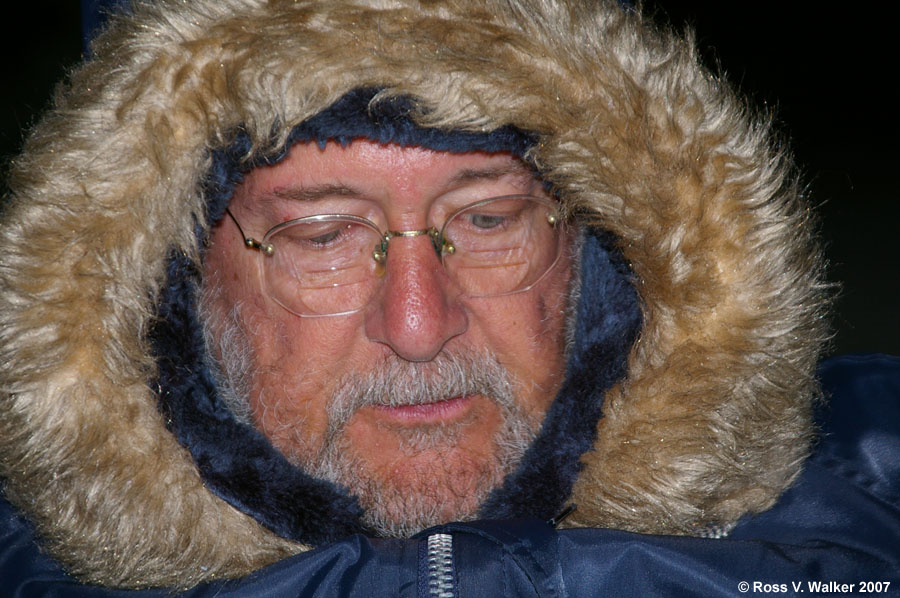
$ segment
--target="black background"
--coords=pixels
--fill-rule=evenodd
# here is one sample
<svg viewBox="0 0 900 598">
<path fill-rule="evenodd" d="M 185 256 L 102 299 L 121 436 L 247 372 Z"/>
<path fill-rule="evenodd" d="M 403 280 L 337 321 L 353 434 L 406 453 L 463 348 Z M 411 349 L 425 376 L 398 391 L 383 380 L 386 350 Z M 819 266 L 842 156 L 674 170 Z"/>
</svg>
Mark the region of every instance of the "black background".
<svg viewBox="0 0 900 598">
<path fill-rule="evenodd" d="M 893 85 L 900 75 L 894 43 L 897 33 L 890 29 L 890 16 L 877 12 L 882 3 L 833 4 L 772 2 L 699 4 L 657 0 L 645 2 L 645 11 L 677 29 L 694 28 L 704 62 L 739 88 L 755 107 L 773 111 L 778 129 L 788 137 L 809 195 L 819 214 L 831 281 L 841 283 L 834 318 L 835 338 L 830 353 L 882 352 L 900 355 L 900 263 L 897 178 L 900 171 L 897 118 L 899 95 Z M 82 57 L 80 5 L 78 1 L 21 4 L 7 14 L 4 39 L 4 71 L 7 91 L 0 96 L 0 157 L 4 164 L 18 152 L 23 133 L 49 104 L 55 82 Z"/>
</svg>

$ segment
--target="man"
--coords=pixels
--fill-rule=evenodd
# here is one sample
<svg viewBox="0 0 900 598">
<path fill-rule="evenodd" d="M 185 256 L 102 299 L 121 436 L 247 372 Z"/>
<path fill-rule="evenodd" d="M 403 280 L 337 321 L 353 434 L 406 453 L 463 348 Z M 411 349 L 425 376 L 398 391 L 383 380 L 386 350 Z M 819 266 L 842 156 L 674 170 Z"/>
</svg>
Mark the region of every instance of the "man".
<svg viewBox="0 0 900 598">
<path fill-rule="evenodd" d="M 800 475 L 813 438 L 814 371 L 825 332 L 820 260 L 787 165 L 760 123 L 752 122 L 724 84 L 696 65 L 690 49 L 617 4 L 243 2 L 151 2 L 115 19 L 57 107 L 37 128 L 11 174 L 12 201 L 3 218 L 2 462 L 6 497 L 34 524 L 41 543 L 74 577 L 107 587 L 190 588 L 218 593 L 489 592 L 585 593 L 645 574 L 652 590 L 693 589 L 698 574 L 710 588 L 734 593 L 742 580 L 787 588 L 791 582 L 888 583 L 897 558 L 897 477 L 890 467 L 853 463 L 860 484 L 834 485 L 815 460 Z M 29 571 L 10 570 L 19 585 L 72 583 L 36 550 L 24 520 L 9 515 L 10 555 L 29 563 Z M 824 510 L 841 511 L 824 531 L 817 522 Z M 634 556 L 605 571 L 619 547 Z M 843 464 L 839 449 L 824 449 L 825 461 Z M 275 563 L 235 585 L 214 580 L 244 576 Z M 849 532 L 861 525 L 872 529 L 865 541 Z M 565 514 L 565 524 L 584 530 L 553 531 Z"/>
<path fill-rule="evenodd" d="M 558 209 L 527 166 L 507 153 L 451 153 L 355 139 L 350 145 L 297 143 L 281 163 L 249 172 L 232 197 L 228 218 L 219 221 L 204 261 L 205 308 L 213 315 L 212 342 L 220 356 L 248 350 L 223 368 L 232 378 L 237 370 L 245 376 L 248 416 L 289 460 L 349 488 L 358 497 L 374 530 L 391 535 L 408 535 L 444 521 L 474 517 L 489 494 L 519 462 L 562 383 L 573 241 L 571 232 L 547 221 Z M 264 235 L 274 252 L 247 251 L 244 234 L 268 231 L 276 225 L 284 228 Z M 386 245 L 381 262 L 371 256 L 386 230 L 396 231 Z M 453 242 L 452 253 L 425 233 L 434 222 L 444 244 Z M 318 214 L 341 214 L 325 221 Z M 370 224 L 346 219 L 368 217 Z"/>
</svg>

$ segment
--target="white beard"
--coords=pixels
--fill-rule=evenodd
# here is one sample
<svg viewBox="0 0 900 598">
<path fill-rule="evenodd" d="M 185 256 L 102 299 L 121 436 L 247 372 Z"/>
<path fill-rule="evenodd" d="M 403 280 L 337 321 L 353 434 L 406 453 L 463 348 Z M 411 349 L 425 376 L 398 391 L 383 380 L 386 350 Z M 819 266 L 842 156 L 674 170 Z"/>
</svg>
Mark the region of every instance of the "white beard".
<svg viewBox="0 0 900 598">
<path fill-rule="evenodd" d="M 303 437 L 303 422 L 285 422 L 289 441 L 277 443 L 283 454 L 306 473 L 344 487 L 359 500 L 365 512 L 363 522 L 375 533 L 384 537 L 408 537 L 428 527 L 452 520 L 475 519 L 479 507 L 516 467 L 540 428 L 541 419 L 527 413 L 517 404 L 510 375 L 489 352 L 467 352 L 463 355 L 444 352 L 430 362 L 416 363 L 392 357 L 373 370 L 342 378 L 327 403 L 328 425 L 321 443 Z M 360 408 L 373 405 L 394 406 L 425 404 L 474 393 L 490 399 L 498 406 L 502 421 L 494 438 L 490 457 L 446 460 L 430 459 L 416 467 L 415 475 L 401 480 L 375 475 L 355 452 L 345 433 L 348 422 Z M 220 292 L 215 282 L 202 288 L 199 305 L 209 363 L 221 397 L 239 420 L 252 424 L 250 398 L 255 360 L 238 303 L 226 311 L 220 308 Z M 423 426 L 401 431 L 401 450 L 410 457 L 458 447 L 469 421 Z"/>
<path fill-rule="evenodd" d="M 364 522 L 379 535 L 390 537 L 408 537 L 426 528 L 453 520 L 468 520 L 476 517 L 478 508 L 517 466 L 539 430 L 540 421 L 519 408 L 508 373 L 490 354 L 467 354 L 463 356 L 442 353 L 430 363 L 412 363 L 393 357 L 375 371 L 342 380 L 328 405 L 329 426 L 321 451 L 292 457 L 296 463 L 314 475 L 346 487 L 358 498 L 365 511 Z M 362 465 L 345 435 L 345 427 L 357 409 L 372 405 L 399 406 L 431 403 L 449 398 L 474 394 L 488 398 L 499 406 L 502 422 L 492 441 L 493 446 L 488 458 L 429 459 L 420 465 L 412 478 L 403 480 L 379 477 Z M 461 446 L 468 422 L 464 420 L 456 423 L 426 426 L 391 431 L 401 436 L 401 450 L 410 460 L 427 453 L 439 453 Z"/>
</svg>

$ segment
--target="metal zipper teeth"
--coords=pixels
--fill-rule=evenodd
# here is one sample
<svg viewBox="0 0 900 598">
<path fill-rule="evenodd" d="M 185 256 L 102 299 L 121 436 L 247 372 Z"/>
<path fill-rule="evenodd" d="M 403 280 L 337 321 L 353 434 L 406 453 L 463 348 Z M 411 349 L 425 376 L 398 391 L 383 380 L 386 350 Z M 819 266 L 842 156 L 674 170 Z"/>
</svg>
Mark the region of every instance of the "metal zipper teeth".
<svg viewBox="0 0 900 598">
<path fill-rule="evenodd" d="M 428 596 L 439 598 L 455 598 L 452 569 L 452 534 L 433 534 L 428 537 L 427 546 Z"/>
</svg>

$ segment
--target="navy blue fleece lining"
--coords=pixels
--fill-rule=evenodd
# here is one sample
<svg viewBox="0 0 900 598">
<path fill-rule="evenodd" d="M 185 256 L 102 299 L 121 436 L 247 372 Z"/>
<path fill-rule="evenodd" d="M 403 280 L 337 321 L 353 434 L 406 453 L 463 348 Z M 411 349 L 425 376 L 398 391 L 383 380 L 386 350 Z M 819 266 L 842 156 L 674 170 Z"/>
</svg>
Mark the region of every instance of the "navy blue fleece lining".
<svg viewBox="0 0 900 598">
<path fill-rule="evenodd" d="M 208 487 L 217 495 L 283 537 L 317 545 L 364 530 L 360 522 L 361 511 L 356 500 L 334 484 L 312 478 L 289 463 L 256 428 L 238 422 L 219 398 L 204 362 L 204 346 L 196 309 L 196 294 L 200 278 L 195 266 L 174 253 L 168 267 L 169 282 L 160 298 L 158 323 L 150 335 L 158 358 L 160 402 L 174 435 L 189 449 Z M 567 369 L 567 379 L 547 415 L 542 430 L 519 467 L 482 507 L 481 515 L 486 518 L 552 517 L 569 495 L 580 468 L 579 457 L 592 445 L 604 394 L 613 383 L 624 375 L 626 356 L 640 326 L 640 310 L 627 267 L 613 246 L 611 235 L 598 231 L 588 232 L 582 259 L 582 290 L 574 345 Z M 511 126 L 486 134 L 418 128 L 407 116 L 413 101 L 404 99 L 389 100 L 366 111 L 372 89 L 350 93 L 330 108 L 295 128 L 278 154 L 247 162 L 242 160 L 251 147 L 246 135 L 239 134 L 229 148 L 214 152 L 206 186 L 209 225 L 221 218 L 236 184 L 251 167 L 281 161 L 294 143 L 312 140 L 346 143 L 361 138 L 459 153 L 474 151 L 506 151 L 522 157 L 536 139 Z"/>
<path fill-rule="evenodd" d="M 631 273 L 614 244 L 614 236 L 604 231 L 590 228 L 584 241 L 581 269 L 581 294 L 577 309 L 575 339 L 568 362 L 565 381 L 546 415 L 541 432 L 528 450 L 519 466 L 489 498 L 482 507 L 479 515 L 485 519 L 507 519 L 533 517 L 548 520 L 561 510 L 582 467 L 579 457 L 592 447 L 606 391 L 626 374 L 627 356 L 642 323 L 637 294 L 630 282 Z"/>
</svg>

